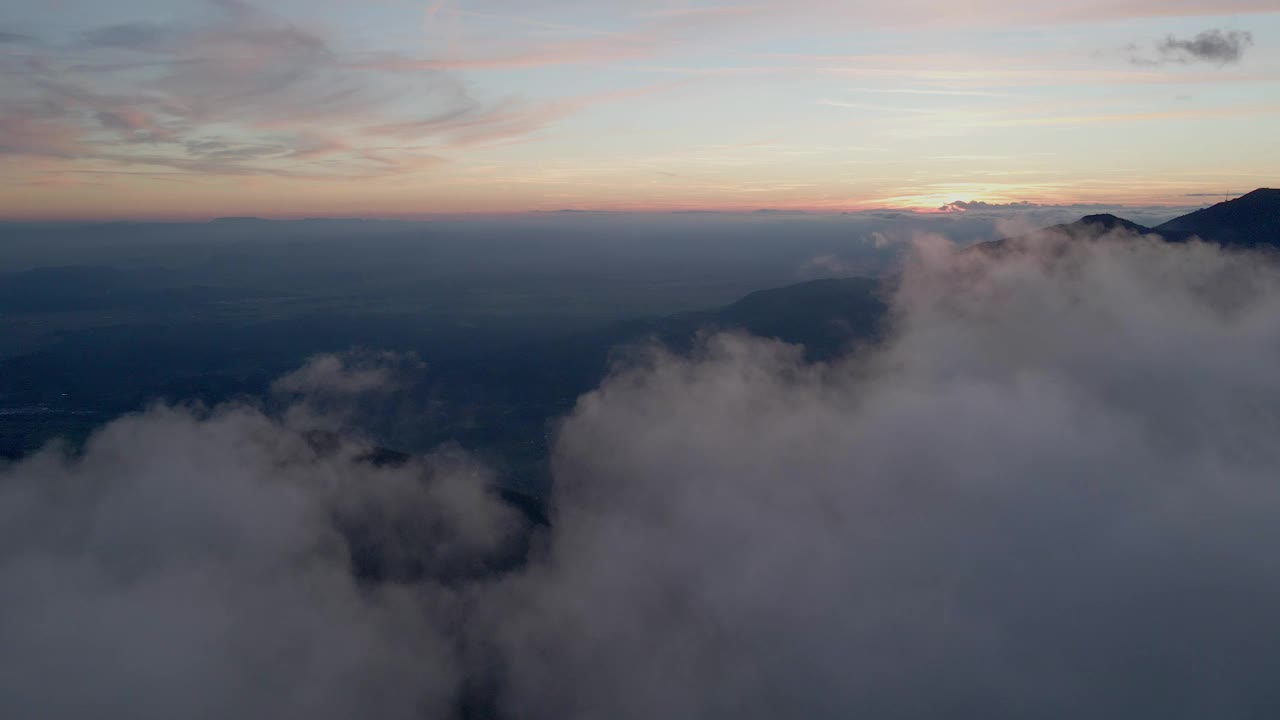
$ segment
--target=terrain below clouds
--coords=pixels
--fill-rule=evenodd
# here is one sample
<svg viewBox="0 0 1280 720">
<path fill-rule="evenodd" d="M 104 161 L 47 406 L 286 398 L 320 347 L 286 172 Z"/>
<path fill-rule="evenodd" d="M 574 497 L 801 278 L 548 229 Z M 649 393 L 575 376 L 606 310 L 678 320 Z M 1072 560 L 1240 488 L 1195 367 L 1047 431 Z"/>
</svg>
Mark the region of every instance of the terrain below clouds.
<svg viewBox="0 0 1280 720">
<path fill-rule="evenodd" d="M 98 717 L 688 717 L 1272 717 L 1280 708 L 1272 677 L 1280 661 L 1280 569 L 1276 565 L 1280 415 L 1280 268 L 1264 255 L 1194 241 L 1171 243 L 1119 229 L 1095 240 L 980 254 L 921 244 L 891 296 L 879 344 L 816 362 L 797 346 L 734 332 L 705 336 L 684 348 L 635 350 L 570 410 L 554 435 L 549 527 L 491 490 L 496 473 L 458 449 L 392 462 L 358 441 L 343 397 L 397 392 L 416 364 L 403 356 L 324 357 L 277 384 L 283 409 L 240 404 L 210 410 L 159 408 L 111 422 L 74 455 L 53 448 L 0 470 L 0 595 L 5 601 L 1 712 L 7 716 Z"/>
</svg>

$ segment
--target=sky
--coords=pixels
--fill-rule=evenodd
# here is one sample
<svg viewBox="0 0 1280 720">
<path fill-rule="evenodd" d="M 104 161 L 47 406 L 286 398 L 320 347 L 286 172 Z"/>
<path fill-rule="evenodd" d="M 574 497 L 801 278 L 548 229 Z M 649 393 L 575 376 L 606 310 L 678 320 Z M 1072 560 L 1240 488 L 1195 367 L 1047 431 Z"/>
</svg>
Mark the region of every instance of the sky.
<svg viewBox="0 0 1280 720">
<path fill-rule="evenodd" d="M 894 207 L 932 210 L 952 202 L 1189 205 L 1274 184 L 1280 161 L 1280 0 L 1052 0 L 948 2 L 616 0 L 115 0 L 54 0 L 0 6 L 0 219 L 205 218 L 230 215 L 407 217 L 580 209 L 644 211 L 789 209 L 823 211 Z"/>
</svg>

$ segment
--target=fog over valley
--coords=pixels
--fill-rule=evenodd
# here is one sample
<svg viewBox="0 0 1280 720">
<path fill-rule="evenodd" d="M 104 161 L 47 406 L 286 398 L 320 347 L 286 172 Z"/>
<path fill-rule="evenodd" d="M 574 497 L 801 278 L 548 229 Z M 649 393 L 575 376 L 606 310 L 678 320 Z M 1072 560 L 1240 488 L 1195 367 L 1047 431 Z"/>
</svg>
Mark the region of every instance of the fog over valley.
<svg viewBox="0 0 1280 720">
<path fill-rule="evenodd" d="M 1268 237 L 1248 247 L 1142 233 L 1102 215 L 997 243 L 959 247 L 942 232 L 912 229 L 878 279 L 819 280 L 748 296 L 719 310 L 571 329 L 544 352 L 547 375 L 585 386 L 556 412 L 530 389 L 525 411 L 539 419 L 548 450 L 468 443 L 458 398 L 430 385 L 434 357 L 391 345 L 320 352 L 250 392 L 208 387 L 205 402 L 157 398 L 74 438 L 23 454 L 0 469 L 1 591 L 0 709 L 10 717 L 740 717 L 890 715 L 897 717 L 1267 717 L 1280 703 L 1272 683 L 1280 576 L 1273 559 L 1280 429 L 1280 272 Z M 431 439 L 434 427 L 451 436 L 422 452 L 395 446 L 397 436 Z M 318 336 L 280 345 L 280 360 L 337 336 Z M 786 343 L 769 322 L 812 334 Z M 1234 201 L 1268 208 L 1275 191 Z M 484 387 L 482 367 L 455 394 Z M 96 325 L 67 337 L 123 329 Z M 828 311 L 830 324 L 797 321 Z M 496 422 L 477 409 L 472 424 Z"/>
<path fill-rule="evenodd" d="M 1280 710 L 1280 146 L 1280 0 L 909 0 L 644 0 L 63 0 L 0 4 L 0 720 L 1275 720 Z"/>
</svg>

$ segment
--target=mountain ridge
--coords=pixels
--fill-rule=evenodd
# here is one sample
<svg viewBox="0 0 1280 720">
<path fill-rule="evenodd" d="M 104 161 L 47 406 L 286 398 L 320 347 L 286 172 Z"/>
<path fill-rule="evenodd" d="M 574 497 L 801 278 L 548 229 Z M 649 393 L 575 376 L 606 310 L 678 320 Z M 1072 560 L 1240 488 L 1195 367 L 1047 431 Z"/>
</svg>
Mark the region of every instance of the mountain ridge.
<svg viewBox="0 0 1280 720">
<path fill-rule="evenodd" d="M 1280 246 L 1280 189 L 1268 188 L 1259 188 L 1237 198 L 1212 205 L 1166 222 L 1154 228 L 1155 232 L 1199 237 L 1203 240 L 1219 244 L 1225 247 L 1236 246 L 1241 247 Z"/>
<path fill-rule="evenodd" d="M 1109 213 L 1087 215 L 1074 222 L 1046 227 L 1028 235 L 1002 238 L 973 245 L 965 249 L 980 252 L 1004 252 L 1016 246 L 1023 246 L 1037 239 L 1047 239 L 1051 242 L 1076 241 L 1093 241 L 1118 231 L 1138 236 L 1156 235 L 1168 242 L 1184 242 L 1195 238 L 1229 248 L 1239 247 L 1250 248 L 1270 247 L 1280 249 L 1280 189 L 1260 188 L 1236 198 L 1180 216 L 1154 227 L 1149 227 Z"/>
</svg>

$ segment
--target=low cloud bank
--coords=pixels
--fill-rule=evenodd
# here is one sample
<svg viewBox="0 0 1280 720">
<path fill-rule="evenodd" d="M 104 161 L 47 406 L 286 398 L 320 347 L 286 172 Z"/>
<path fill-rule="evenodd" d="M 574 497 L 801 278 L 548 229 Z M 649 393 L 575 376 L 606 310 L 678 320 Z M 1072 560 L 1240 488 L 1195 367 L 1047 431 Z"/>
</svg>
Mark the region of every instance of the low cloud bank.
<svg viewBox="0 0 1280 720">
<path fill-rule="evenodd" d="M 370 446 L 326 431 L 297 405 L 280 420 L 252 406 L 232 405 L 213 409 L 160 407 L 112 422 L 74 456 L 54 447 L 0 471 L 0 686 L 0 715 L 16 718 L 395 718 L 450 717 L 463 674 L 454 626 L 467 603 L 466 581 L 509 563 L 528 529 L 524 519 L 490 493 L 488 471 L 451 449 L 395 466 L 373 462 Z M 374 382 L 361 368 L 344 368 L 342 359 L 325 356 L 294 379 L 328 374 L 346 389 Z"/>
<path fill-rule="evenodd" d="M 298 716 L 599 718 L 708 717 L 1270 717 L 1280 708 L 1272 678 L 1280 664 L 1280 564 L 1280 482 L 1280 270 L 1259 256 L 1133 236 L 1064 245 L 1032 242 L 1022 252 L 956 253 L 938 241 L 920 244 L 893 300 L 894 333 L 882 346 L 829 365 L 805 364 L 800 349 L 756 338 L 720 334 L 686 357 L 657 349 L 609 377 L 562 422 L 555 453 L 551 525 L 521 570 L 482 574 L 529 531 L 522 518 L 483 491 L 484 470 L 456 451 L 397 468 L 362 462 L 358 443 L 320 453 L 292 421 L 240 406 L 207 412 L 162 408 L 113 423 L 74 458 L 50 451 L 2 471 L 0 557 L 1 713 L 49 717 Z M 341 520 L 350 513 L 372 538 L 361 545 Z M 352 563 L 361 553 L 381 558 L 382 566 Z"/>
<path fill-rule="evenodd" d="M 1252 717 L 1276 708 L 1269 681 L 1280 652 L 1268 639 L 1280 631 L 1280 574 L 1271 549 L 1279 542 L 1280 394 L 1280 273 L 1253 258 L 1198 244 L 1177 247 L 1128 236 L 1094 244 L 1039 246 L 997 258 L 925 245 L 896 298 L 898 334 L 883 350 L 830 367 L 805 366 L 794 348 L 747 337 L 716 337 L 691 358 L 655 353 L 648 364 L 619 373 L 582 401 L 563 429 L 557 457 L 558 508 L 552 556 L 511 604 L 526 609 L 511 635 L 510 657 L 533 644 L 539 663 L 516 663 L 512 710 L 538 717 Z"/>
<path fill-rule="evenodd" d="M 956 200 L 937 207 L 938 213 L 948 217 L 985 218 L 992 221 L 997 235 L 1007 237 L 1034 233 L 1038 229 L 1057 224 L 1068 224 L 1078 220 L 1082 215 L 1113 214 L 1130 220 L 1142 225 L 1152 227 L 1201 208 L 1203 206 L 1132 206 L 1103 203 L 1080 203 L 1060 205 L 1041 204 L 1028 202 L 994 203 Z M 936 229 L 945 232 L 944 228 Z"/>
</svg>

